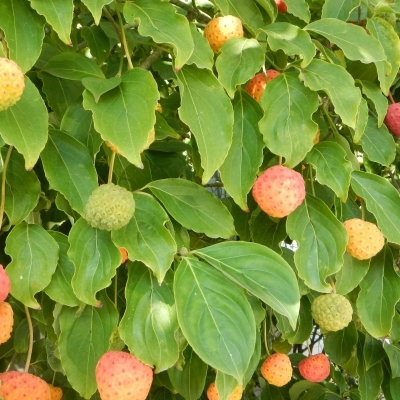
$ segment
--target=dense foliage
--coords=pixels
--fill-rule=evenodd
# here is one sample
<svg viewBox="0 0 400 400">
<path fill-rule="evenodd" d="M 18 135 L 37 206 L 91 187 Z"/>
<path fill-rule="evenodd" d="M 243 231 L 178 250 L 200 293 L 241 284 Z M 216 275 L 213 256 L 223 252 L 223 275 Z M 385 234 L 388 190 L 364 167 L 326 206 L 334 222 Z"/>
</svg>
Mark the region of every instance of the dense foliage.
<svg viewBox="0 0 400 400">
<path fill-rule="evenodd" d="M 30 372 L 63 389 L 65 399 L 99 399 L 95 377 L 96 363 L 108 349 L 126 350 L 155 370 L 149 399 L 205 399 L 207 386 L 215 380 L 219 396 L 225 400 L 239 383 L 244 398 L 312 400 L 400 398 L 400 278 L 398 272 L 400 241 L 400 156 L 398 140 L 383 123 L 390 103 L 400 102 L 400 24 L 400 0 L 285 0 L 287 12 L 279 12 L 274 0 L 0 0 L 0 57 L 14 60 L 25 75 L 25 88 L 19 102 L 0 112 L 2 183 L 0 207 L 0 259 L 11 281 L 11 293 L 7 299 L 15 316 L 12 337 L 0 346 L 0 372 L 28 367 Z M 260 209 L 250 193 L 255 180 L 264 170 L 279 164 L 299 172 L 306 183 L 306 197 L 289 216 L 275 219 Z M 383 249 L 374 257 L 360 260 L 346 252 L 348 234 L 342 222 L 356 217 L 376 224 L 386 240 Z M 326 332 L 313 321 L 310 304 L 320 295 L 334 292 L 347 298 L 353 309 L 352 321 L 342 330 Z M 231 14 L 241 20 L 245 35 L 227 40 L 216 54 L 202 33 L 210 20 Z M 260 367 L 267 356 L 275 352 L 289 353 L 294 375 L 282 388 L 270 384 L 261 376 Z M 320 384 L 303 379 L 297 366 L 309 352 L 325 352 L 330 361 L 330 376 Z M 131 218 L 132 205 L 120 208 L 118 195 L 90 205 L 95 216 L 88 218 L 87 199 L 100 184 L 115 183 L 134 195 L 135 209 Z M 110 216 L 121 209 L 130 222 L 118 230 L 101 230 L 90 225 L 98 211 Z M 268 82 L 259 102 L 245 91 L 247 81 L 269 69 L 279 72 Z M 122 264 L 121 248 L 126 249 L 129 260 Z"/>
</svg>

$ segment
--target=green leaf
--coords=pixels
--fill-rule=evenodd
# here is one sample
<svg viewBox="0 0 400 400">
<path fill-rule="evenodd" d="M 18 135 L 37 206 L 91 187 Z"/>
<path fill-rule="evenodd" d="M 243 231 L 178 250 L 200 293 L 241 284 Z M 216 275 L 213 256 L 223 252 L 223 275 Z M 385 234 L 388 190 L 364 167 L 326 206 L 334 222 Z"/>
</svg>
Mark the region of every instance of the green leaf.
<svg viewBox="0 0 400 400">
<path fill-rule="evenodd" d="M 43 101 L 39 92 L 33 83 L 26 76 L 25 81 L 25 88 L 21 98 L 15 105 L 5 110 L 0 112 L 0 134 L 6 143 L 13 146 L 24 156 L 25 162 L 25 169 L 29 170 L 33 168 L 37 161 L 40 153 L 43 149 L 46 143 L 48 135 L 47 131 L 48 119 L 47 109 Z"/>
<path fill-rule="evenodd" d="M 59 354 L 63 368 L 70 384 L 80 395 L 87 399 L 91 397 L 95 392 L 97 388 L 95 377 L 95 368 L 97 363 L 100 358 L 109 348 L 109 339 L 117 326 L 118 320 L 118 314 L 112 302 L 103 294 L 100 298 L 103 305 L 100 309 L 90 306 L 86 306 L 81 310 L 77 308 L 63 307 L 59 315 L 60 333 L 58 341 Z"/>
<path fill-rule="evenodd" d="M 183 354 L 185 359 L 185 363 L 182 370 L 178 370 L 178 368 L 170 368 L 168 371 L 168 375 L 176 391 L 180 394 L 187 400 L 195 400 L 199 399 L 204 389 L 207 371 L 207 364 L 202 361 L 200 357 L 196 354 L 190 346 L 188 346 Z"/>
<path fill-rule="evenodd" d="M 359 260 L 351 256 L 346 252 L 344 255 L 344 262 L 342 267 L 340 271 L 336 273 L 335 280 L 336 278 L 335 287 L 338 294 L 344 295 L 350 292 L 358 286 L 363 279 L 367 273 L 370 265 L 370 260 Z"/>
<path fill-rule="evenodd" d="M 357 370 L 359 375 L 359 389 L 362 400 L 376 400 L 380 392 L 381 384 L 383 380 L 383 372 L 381 363 L 377 363 L 367 371 L 363 371 L 359 363 L 359 366 Z"/>
<path fill-rule="evenodd" d="M 352 174 L 351 186 L 356 194 L 365 200 L 367 208 L 375 216 L 377 223 L 383 234 L 389 241 L 400 245 L 400 196 L 398 191 L 385 179 L 376 175 L 359 171 L 353 171 Z"/>
<path fill-rule="evenodd" d="M 378 127 L 381 127 L 387 112 L 388 104 L 387 98 L 383 95 L 381 89 L 375 84 L 371 82 L 365 80 L 361 80 L 362 88 L 363 93 L 373 102 L 378 116 Z"/>
<path fill-rule="evenodd" d="M 277 155 L 285 157 L 285 165 L 290 168 L 293 167 L 303 160 L 307 153 L 312 148 L 313 143 L 318 127 L 311 117 L 318 108 L 318 94 L 307 88 L 300 82 L 296 73 L 291 72 L 289 73 L 284 73 L 269 82 L 261 99 L 261 104 L 264 111 L 264 115 L 259 124 L 260 130 L 264 137 L 264 141 L 271 152 Z"/>
<path fill-rule="evenodd" d="M 218 74 L 218 78 L 231 98 L 234 97 L 237 86 L 246 82 L 254 76 L 261 68 L 264 64 L 265 58 L 264 51 L 257 40 L 253 39 L 239 38 L 234 38 L 225 42 L 221 49 L 221 53 L 218 57 L 216 63 L 216 67 Z"/>
<path fill-rule="evenodd" d="M 179 115 L 182 121 L 188 125 L 191 131 L 195 135 L 201 158 L 201 165 L 204 170 L 202 182 L 207 183 L 216 170 L 221 166 L 227 154 L 232 141 L 233 112 L 231 104 L 220 83 L 211 71 L 197 68 L 195 65 L 186 66 L 179 71 L 177 75 L 181 98 L 181 106 L 179 109 Z"/>
<path fill-rule="evenodd" d="M 51 75 L 40 71 L 37 76 L 43 81 L 43 92 L 45 93 L 47 101 L 49 105 L 59 119 L 61 120 L 68 107 L 76 102 L 81 97 L 84 87 L 80 81 L 73 81 L 60 78 Z"/>
<path fill-rule="evenodd" d="M 24 167 L 24 160 L 22 156 L 15 151 L 12 151 L 6 174 L 5 208 L 5 211 L 8 217 L 10 225 L 17 225 L 24 220 L 37 204 L 41 191 L 40 183 L 34 171 L 27 172 Z M 2 156 L 4 160 L 6 156 L 7 149 L 2 148 Z"/>
<path fill-rule="evenodd" d="M 364 133 L 368 122 L 369 114 L 368 106 L 367 101 L 363 98 L 361 98 L 361 101 L 359 107 L 358 114 L 356 119 L 356 123 L 354 131 L 350 128 L 350 130 L 352 133 L 353 137 L 353 141 L 354 143 L 358 143 L 363 136 Z"/>
<path fill-rule="evenodd" d="M 223 15 L 232 15 L 240 18 L 244 26 L 248 29 L 251 34 L 255 35 L 258 29 L 263 27 L 265 25 L 260 11 L 256 5 L 253 0 L 213 0 L 213 1 L 221 11 Z"/>
<path fill-rule="evenodd" d="M 92 26 L 88 27 L 84 25 L 81 29 L 81 34 L 83 39 L 85 39 L 90 50 L 91 55 L 96 58 L 97 63 L 101 66 L 105 60 L 109 57 L 111 48 L 111 41 L 104 32 L 99 26 Z"/>
<path fill-rule="evenodd" d="M 262 30 L 268 34 L 268 43 L 273 51 L 283 50 L 289 56 L 300 55 L 304 57 L 300 67 L 305 68 L 312 60 L 316 53 L 316 49 L 308 33 L 296 26 L 285 22 L 279 22 L 269 25 Z"/>
<path fill-rule="evenodd" d="M 346 22 L 349 18 L 350 14 L 356 7 L 360 6 L 361 0 L 326 0 L 322 8 L 322 18 L 335 18 Z"/>
<path fill-rule="evenodd" d="M 149 134 L 153 129 L 155 121 L 155 109 L 159 96 L 157 85 L 151 73 L 141 68 L 135 68 L 126 72 L 122 75 L 122 82 L 118 87 L 102 95 L 97 104 L 93 96 L 87 91 L 84 92 L 84 108 L 92 111 L 96 130 L 100 133 L 103 139 L 109 141 L 118 148 L 119 152 L 133 164 L 138 167 L 143 168 L 140 153 L 149 146 Z"/>
<path fill-rule="evenodd" d="M 397 379 L 391 379 L 390 382 L 390 391 L 392 398 L 392 400 L 400 400 L 400 378 L 395 378 Z"/>
<path fill-rule="evenodd" d="M 352 77 L 343 67 L 320 60 L 314 59 L 306 68 L 301 71 L 300 76 L 306 86 L 314 91 L 318 91 L 322 90 L 326 92 L 331 100 L 335 108 L 335 112 L 340 115 L 343 123 L 353 128 L 356 128 L 356 120 L 359 109 L 362 96 L 360 90 L 356 87 Z"/>
<path fill-rule="evenodd" d="M 285 260 L 275 252 L 265 247 L 255 243 L 239 242 L 222 242 L 193 252 L 199 256 L 216 268 L 228 278 L 262 300 L 272 308 L 288 318 L 292 327 L 295 328 L 300 304 L 300 296 L 296 277 L 293 270 Z"/>
<path fill-rule="evenodd" d="M 48 142 L 41 155 L 42 160 L 45 173 L 53 189 L 57 190 L 62 193 L 69 202 L 72 208 L 82 214 L 86 203 L 93 190 L 97 188 L 97 174 L 94 167 L 93 160 L 85 146 L 69 135 L 63 132 L 51 129 Z"/>
<path fill-rule="evenodd" d="M 400 40 L 398 34 L 390 23 L 381 18 L 375 17 L 371 19 L 368 19 L 367 28 L 372 36 L 378 40 L 382 46 L 388 62 L 376 62 L 375 64 L 377 68 L 378 78 L 380 82 L 380 86 L 384 94 L 387 95 L 397 75 L 400 65 Z"/>
<path fill-rule="evenodd" d="M 322 386 L 312 382 L 305 380 L 301 380 L 298 382 L 294 383 L 291 387 L 289 391 L 290 399 L 293 400 L 298 400 L 301 394 L 306 390 L 312 393 L 315 389 L 317 392 L 317 396 L 302 396 L 302 399 L 309 400 L 320 400 L 325 399 L 326 388 Z"/>
<path fill-rule="evenodd" d="M 331 285 L 326 282 L 327 277 L 339 271 L 343 264 L 343 256 L 347 242 L 347 235 L 346 230 L 341 222 L 337 220 L 330 210 L 323 201 L 310 195 L 307 195 L 305 201 L 292 213 L 287 217 L 287 231 L 290 237 L 298 242 L 299 247 L 295 254 L 294 258 L 299 277 L 304 280 L 307 286 L 314 290 L 324 293 L 331 293 Z"/>
<path fill-rule="evenodd" d="M 112 233 L 112 241 L 119 247 L 124 247 L 128 253 L 129 259 L 134 260 L 139 260 L 152 270 L 157 279 L 159 284 L 161 284 L 174 259 L 177 249 L 176 244 L 165 224 L 170 221 L 165 211 L 155 199 L 151 195 L 144 193 L 134 193 L 135 207 L 135 211 L 133 216 L 129 223 L 124 227 Z"/>
<path fill-rule="evenodd" d="M 105 79 L 96 77 L 86 77 L 81 80 L 86 89 L 91 92 L 94 97 L 96 103 L 98 102 L 101 95 L 113 89 L 118 86 L 121 82 L 121 78 L 116 76 L 109 79 Z"/>
<path fill-rule="evenodd" d="M 182 137 L 174 131 L 174 130 L 168 123 L 162 115 L 158 112 L 156 112 L 156 122 L 154 127 L 156 140 L 160 140 L 164 139 L 168 137 L 172 137 L 178 139 Z"/>
<path fill-rule="evenodd" d="M 67 52 L 55 56 L 49 60 L 47 64 L 43 67 L 43 71 L 54 76 L 65 79 L 76 80 L 81 80 L 84 78 L 104 78 L 104 74 L 98 65 L 91 59 L 79 53 Z"/>
<path fill-rule="evenodd" d="M 127 345 L 131 353 L 146 364 L 155 366 L 155 374 L 172 367 L 177 362 L 179 355 L 178 344 L 174 336 L 179 327 L 176 314 L 175 303 L 172 288 L 172 280 L 167 279 L 160 285 L 152 275 L 149 269 L 140 263 L 135 263 L 128 268 L 128 280 L 125 289 L 126 309 L 119 327 L 119 332 L 121 337 Z"/>
<path fill-rule="evenodd" d="M 336 133 L 335 137 L 335 141 L 345 150 L 347 159 L 351 162 L 353 169 L 354 170 L 358 171 L 360 170 L 360 166 L 359 162 L 357 158 L 350 147 L 349 142 L 341 135 Z"/>
<path fill-rule="evenodd" d="M 373 62 L 386 60 L 386 56 L 382 47 L 378 40 L 367 34 L 363 28 L 357 25 L 346 23 L 337 19 L 331 18 L 325 18 L 312 22 L 303 29 L 311 31 L 323 36 L 343 50 L 345 56 L 351 60 L 358 60 L 366 64 Z"/>
<path fill-rule="evenodd" d="M 385 352 L 381 340 L 373 338 L 372 336 L 365 332 L 365 338 L 363 350 L 364 358 L 364 365 L 366 371 L 379 362 L 385 358 Z"/>
<path fill-rule="evenodd" d="M 234 377 L 241 384 L 254 351 L 256 341 L 255 336 L 256 329 L 253 312 L 243 292 L 227 278 L 222 274 L 207 264 L 191 258 L 183 258 L 175 274 L 174 289 L 179 324 L 185 337 L 196 352 L 204 361 L 214 368 Z"/>
<path fill-rule="evenodd" d="M 228 400 L 233 391 L 239 383 L 237 381 L 233 376 L 225 374 L 220 371 L 218 371 L 217 370 L 215 383 L 217 392 L 221 400 Z"/>
<path fill-rule="evenodd" d="M 7 46 L 9 52 L 8 56 L 18 64 L 22 71 L 24 73 L 30 70 L 37 60 L 41 51 L 43 39 L 45 34 L 44 31 L 45 20 L 34 11 L 27 0 L 2 0 L 0 3 L 0 28 L 4 33 Z"/>
<path fill-rule="evenodd" d="M 72 287 L 78 299 L 85 303 L 99 308 L 102 305 L 96 297 L 96 293 L 102 289 L 110 286 L 112 277 L 114 277 L 117 268 L 121 262 L 121 255 L 118 249 L 111 240 L 111 232 L 98 229 L 92 227 L 81 217 L 72 227 L 69 234 L 69 239 L 70 247 L 68 251 L 68 257 L 75 264 L 75 269 L 72 281 Z"/>
<path fill-rule="evenodd" d="M 62 41 L 67 44 L 71 44 L 71 37 L 70 39 L 72 21 L 73 17 L 73 0 L 52 0 L 48 1 L 38 0 L 30 0 L 31 6 L 33 8 L 41 15 L 45 17 L 47 22 L 52 26 L 54 30 Z"/>
<path fill-rule="evenodd" d="M 85 110 L 83 107 L 81 102 L 77 102 L 68 107 L 61 122 L 60 129 L 75 138 L 85 146 L 93 157 L 97 154 L 103 141 L 98 132 L 95 131 L 91 111 Z"/>
<path fill-rule="evenodd" d="M 112 2 L 112 0 L 82 0 L 82 1 L 87 7 L 92 14 L 94 18 L 96 25 L 98 25 L 102 15 L 102 10 L 104 6 Z"/>
<path fill-rule="evenodd" d="M 307 4 L 306 0 L 285 0 L 285 2 L 287 6 L 288 12 L 301 19 L 308 23 L 311 17 L 308 4 Z"/>
<path fill-rule="evenodd" d="M 194 45 L 188 21 L 185 17 L 177 13 L 175 7 L 171 4 L 162 0 L 153 0 L 150 2 L 147 0 L 135 0 L 134 2 L 128 1 L 125 5 L 123 11 L 126 21 L 131 24 L 135 22 L 139 23 L 138 30 L 140 34 L 145 37 L 149 36 L 157 43 L 166 43 L 172 46 L 174 50 L 175 60 L 175 69 L 180 69 L 187 62 L 194 50 Z"/>
<path fill-rule="evenodd" d="M 164 206 L 172 217 L 186 228 L 199 232 L 204 232 L 208 237 L 215 238 L 220 237 L 225 238 L 229 238 L 235 234 L 235 230 L 233 224 L 233 220 L 229 212 L 219 199 L 204 188 L 192 182 L 181 179 L 163 179 L 165 180 L 154 181 L 146 185 Z"/>
<path fill-rule="evenodd" d="M 346 201 L 350 184 L 350 175 L 353 169 L 351 163 L 346 158 L 346 152 L 341 146 L 334 142 L 327 141 L 325 142 L 321 142 L 315 145 L 305 158 L 305 162 L 314 166 L 316 170 L 316 177 L 319 183 L 324 184 L 331 188 L 340 199 L 344 202 Z"/>
<path fill-rule="evenodd" d="M 212 70 L 214 63 L 214 53 L 211 48 L 207 40 L 201 32 L 200 33 L 194 23 L 189 23 L 190 28 L 194 44 L 194 48 L 193 52 L 188 60 L 185 64 L 196 64 L 200 68 L 204 68 Z"/>
<path fill-rule="evenodd" d="M 81 303 L 74 292 L 72 288 L 71 282 L 75 269 L 73 262 L 68 257 L 67 252 L 70 246 L 67 236 L 59 232 L 53 231 L 48 231 L 49 233 L 57 243 L 59 247 L 59 257 L 57 267 L 52 277 L 50 284 L 44 290 L 47 295 L 53 300 L 58 303 L 72 307 L 80 305 Z"/>
<path fill-rule="evenodd" d="M 385 166 L 389 166 L 394 161 L 396 153 L 396 148 L 394 139 L 384 124 L 379 128 L 378 127 L 376 119 L 370 116 L 369 117 L 366 129 L 359 143 L 362 147 L 369 160 L 373 161 Z"/>
<path fill-rule="evenodd" d="M 262 137 L 259 131 L 258 123 L 262 116 L 262 111 L 258 104 L 252 97 L 240 89 L 237 93 L 233 102 L 234 115 L 233 138 L 232 143 L 227 156 L 220 169 L 221 178 L 224 184 L 224 188 L 233 198 L 238 205 L 244 210 L 248 210 L 247 201 L 247 196 L 256 178 L 257 173 L 262 161 L 262 154 L 263 144 Z"/>
<path fill-rule="evenodd" d="M 11 257 L 12 261 L 8 265 L 6 270 L 11 282 L 11 295 L 28 307 L 40 309 L 40 305 L 35 298 L 34 295 L 44 289 L 50 282 L 57 265 L 59 250 L 57 243 L 44 228 L 38 225 L 28 224 L 23 222 L 14 227 L 7 237 L 6 242 L 5 253 Z"/>
<path fill-rule="evenodd" d="M 328 332 L 324 339 L 324 347 L 326 352 L 331 360 L 335 363 L 342 366 L 347 363 L 350 359 L 356 352 L 356 347 L 358 339 L 358 332 L 356 328 L 355 324 L 352 320 L 348 326 L 343 329 L 336 332 Z"/>
<path fill-rule="evenodd" d="M 261 6 L 263 10 L 265 10 L 269 17 L 272 23 L 276 19 L 278 12 L 277 8 L 275 4 L 274 5 L 268 0 L 256 0 L 260 7 Z"/>
<path fill-rule="evenodd" d="M 376 338 L 388 336 L 390 333 L 392 322 L 395 312 L 395 305 L 400 299 L 400 278 L 393 269 L 393 256 L 389 248 L 385 247 L 378 255 L 372 258 L 370 268 L 367 274 L 360 284 L 361 289 L 357 299 L 358 314 L 366 331 Z"/>
</svg>

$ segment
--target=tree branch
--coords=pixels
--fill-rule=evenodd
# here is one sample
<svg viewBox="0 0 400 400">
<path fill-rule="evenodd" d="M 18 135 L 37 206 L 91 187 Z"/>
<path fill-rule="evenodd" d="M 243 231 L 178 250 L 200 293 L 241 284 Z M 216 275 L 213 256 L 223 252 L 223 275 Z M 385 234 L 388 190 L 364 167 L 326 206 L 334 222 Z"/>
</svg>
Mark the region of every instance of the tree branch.
<svg viewBox="0 0 400 400">
<path fill-rule="evenodd" d="M 191 13 L 195 16 L 197 20 L 202 21 L 208 23 L 212 18 L 207 14 L 203 12 L 196 7 L 196 8 L 184 3 L 183 1 L 179 0 L 170 0 L 170 4 L 171 3 Z"/>
</svg>

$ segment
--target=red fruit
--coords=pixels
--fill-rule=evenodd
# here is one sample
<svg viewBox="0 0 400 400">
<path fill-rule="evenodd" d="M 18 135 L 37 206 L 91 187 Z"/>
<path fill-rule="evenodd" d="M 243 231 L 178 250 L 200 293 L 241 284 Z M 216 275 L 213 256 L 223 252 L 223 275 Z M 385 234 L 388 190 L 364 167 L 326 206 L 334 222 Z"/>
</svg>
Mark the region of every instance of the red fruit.
<svg viewBox="0 0 400 400">
<path fill-rule="evenodd" d="M 277 3 L 278 11 L 283 13 L 287 12 L 287 6 L 285 2 L 281 0 L 275 0 L 276 5 Z"/>
<path fill-rule="evenodd" d="M 0 265 L 0 302 L 3 302 L 7 297 L 11 289 L 11 287 L 10 280 L 7 274 L 2 265 Z"/>
<path fill-rule="evenodd" d="M 262 376 L 266 379 L 268 383 L 279 387 L 283 386 L 288 383 L 291 379 L 292 375 L 292 368 L 291 363 L 289 357 L 285 354 L 279 353 L 275 353 L 268 357 L 263 363 L 261 367 L 261 372 Z"/>
<path fill-rule="evenodd" d="M 330 363 L 328 358 L 323 354 L 317 354 L 304 359 L 298 364 L 298 367 L 301 375 L 307 380 L 311 382 L 321 382 L 329 376 L 330 372 Z"/>
<path fill-rule="evenodd" d="M 0 398 L 3 400 L 51 400 L 51 396 L 49 386 L 45 381 L 38 377 L 29 373 L 14 371 L 11 371 L 0 374 Z"/>
<path fill-rule="evenodd" d="M 259 102 L 264 91 L 267 83 L 275 78 L 281 74 L 277 71 L 271 69 L 266 71 L 265 75 L 264 72 L 257 74 L 250 80 L 246 86 L 245 90 L 254 98 Z"/>
<path fill-rule="evenodd" d="M 220 397 L 216 388 L 216 386 L 215 382 L 212 382 L 209 386 L 207 390 L 207 396 L 208 400 L 220 400 Z M 233 391 L 229 397 L 228 400 L 239 400 L 242 398 L 242 394 L 243 390 L 241 386 L 239 384 Z"/>
<path fill-rule="evenodd" d="M 122 258 L 121 263 L 122 264 L 126 262 L 128 258 L 128 254 L 126 249 L 122 247 L 120 248 L 119 249 L 119 250 L 121 254 Z"/>
<path fill-rule="evenodd" d="M 13 312 L 12 308 L 10 304 L 6 302 L 1 302 L 0 305 L 0 344 L 4 343 L 10 339 L 14 321 L 13 316 Z"/>
<path fill-rule="evenodd" d="M 128 353 L 120 351 L 109 351 L 104 354 L 97 363 L 95 374 L 99 392 L 102 400 L 145 400 L 149 393 L 153 378 L 153 372 L 151 368 L 143 363 L 132 355 Z"/>
<path fill-rule="evenodd" d="M 391 133 L 397 136 L 400 136 L 400 103 L 389 104 L 386 116 L 384 120 L 384 122 Z"/>
<path fill-rule="evenodd" d="M 253 186 L 252 193 L 255 200 L 263 211 L 275 218 L 281 218 L 287 216 L 297 208 L 301 204 L 305 197 L 305 182 L 301 175 L 296 171 L 280 165 L 276 165 L 268 169 L 261 175 L 257 178 Z"/>
</svg>

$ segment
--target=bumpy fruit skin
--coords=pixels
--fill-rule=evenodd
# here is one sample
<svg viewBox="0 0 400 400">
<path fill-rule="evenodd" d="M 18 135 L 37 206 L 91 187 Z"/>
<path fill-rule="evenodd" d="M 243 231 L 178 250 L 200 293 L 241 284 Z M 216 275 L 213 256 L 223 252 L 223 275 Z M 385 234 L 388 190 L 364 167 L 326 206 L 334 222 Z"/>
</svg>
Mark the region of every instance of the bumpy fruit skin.
<svg viewBox="0 0 400 400">
<path fill-rule="evenodd" d="M 208 400 L 220 400 L 220 397 L 217 390 L 215 382 L 212 382 L 209 386 L 207 390 L 207 396 Z M 228 400 L 239 400 L 242 398 L 242 394 L 243 390 L 241 386 L 239 384 L 233 391 L 230 395 Z"/>
<path fill-rule="evenodd" d="M 301 375 L 307 380 L 311 382 L 315 382 L 316 383 L 321 382 L 329 376 L 330 372 L 330 364 L 329 360 L 326 355 L 322 354 L 313 355 L 306 358 L 300 361 L 298 365 L 299 370 Z"/>
<path fill-rule="evenodd" d="M 287 11 L 287 6 L 285 2 L 281 0 L 275 0 L 276 5 L 277 3 L 278 10 L 279 12 L 286 13 Z"/>
<path fill-rule="evenodd" d="M 140 361 L 130 354 L 122 351 L 109 351 L 101 357 L 97 364 L 95 374 L 99 392 L 102 400 L 146 400 L 153 380 L 153 372 L 151 368 Z"/>
<path fill-rule="evenodd" d="M 0 344 L 4 343 L 10 339 L 13 328 L 14 319 L 13 316 L 13 312 L 12 308 L 10 304 L 6 302 L 1 302 L 0 305 Z"/>
<path fill-rule="evenodd" d="M 58 387 L 54 387 L 53 385 L 49 384 L 50 396 L 50 400 L 61 400 L 63 395 L 63 393 L 62 389 Z"/>
<path fill-rule="evenodd" d="M 13 371 L 11 371 L 0 374 L 0 398 L 4 400 L 51 400 L 51 396 L 49 386 L 45 381 L 38 377 L 29 373 Z"/>
<path fill-rule="evenodd" d="M 10 280 L 7 274 L 2 265 L 0 265 L 0 302 L 3 302 L 7 297 L 11 289 L 11 287 Z"/>
<path fill-rule="evenodd" d="M 269 69 L 264 75 L 264 72 L 256 74 L 247 84 L 245 89 L 247 93 L 248 93 L 255 99 L 259 102 L 267 84 L 268 83 L 275 78 L 281 74 L 277 71 Z"/>
<path fill-rule="evenodd" d="M 375 224 L 356 218 L 345 221 L 343 224 L 347 231 L 348 235 L 348 242 L 345 250 L 352 256 L 360 260 L 369 259 L 378 253 L 384 247 L 384 236 Z"/>
<path fill-rule="evenodd" d="M 400 136 L 400 103 L 393 103 L 395 104 L 390 104 L 388 107 L 387 113 L 385 117 L 384 122 L 389 130 L 393 135 Z"/>
<path fill-rule="evenodd" d="M 240 19 L 234 16 L 228 15 L 223 17 L 219 17 L 212 20 L 207 24 L 204 30 L 204 36 L 208 41 L 211 47 L 215 53 L 218 53 L 223 44 L 229 39 L 234 38 L 243 37 L 243 27 Z"/>
<path fill-rule="evenodd" d="M 265 360 L 261 366 L 261 373 L 263 377 L 267 380 L 269 384 L 280 387 L 285 385 L 291 380 L 293 369 L 289 358 L 286 354 L 278 353 L 274 353 Z"/>
<path fill-rule="evenodd" d="M 322 329 L 326 331 L 337 331 L 347 327 L 352 319 L 353 310 L 349 301 L 343 296 L 339 294 L 331 293 L 332 294 L 321 295 L 314 299 L 311 308 L 312 315 L 315 321 L 320 327 Z"/>
<path fill-rule="evenodd" d="M 120 186 L 109 183 L 100 186 L 92 192 L 84 209 L 85 218 L 90 225 L 96 228 L 104 230 L 114 230 L 119 229 L 128 224 L 133 215 L 135 208 L 135 204 L 132 193 Z"/>
<path fill-rule="evenodd" d="M 268 169 L 256 179 L 252 189 L 252 193 L 255 200 L 263 211 L 273 217 L 280 218 L 287 216 L 297 208 L 301 204 L 305 197 L 305 182 L 301 175 L 297 172 L 281 165 L 277 165 Z"/>
<path fill-rule="evenodd" d="M 4 110 L 15 104 L 20 98 L 24 90 L 25 86 L 24 80 L 24 76 L 19 66 L 13 61 L 9 59 L 5 58 L 0 58 L 0 111 Z"/>
</svg>

